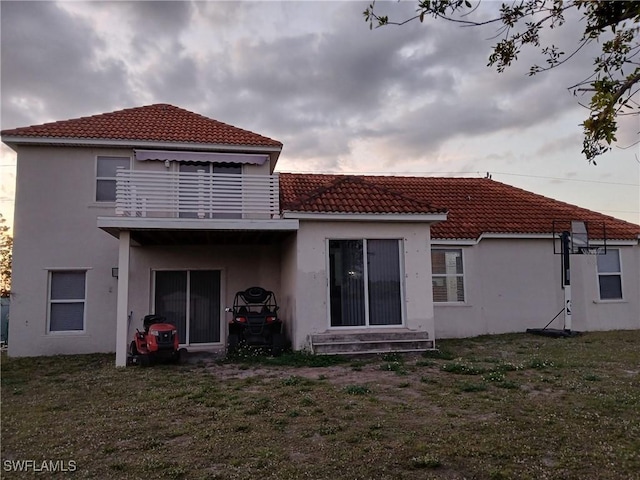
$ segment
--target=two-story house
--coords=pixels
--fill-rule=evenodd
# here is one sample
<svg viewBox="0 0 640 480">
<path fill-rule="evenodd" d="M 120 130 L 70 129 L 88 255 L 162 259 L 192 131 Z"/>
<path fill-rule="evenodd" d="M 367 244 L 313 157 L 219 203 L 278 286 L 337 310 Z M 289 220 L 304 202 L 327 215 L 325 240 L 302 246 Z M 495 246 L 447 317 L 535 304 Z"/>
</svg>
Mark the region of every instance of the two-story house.
<svg viewBox="0 0 640 480">
<path fill-rule="evenodd" d="M 225 307 L 230 305 L 236 291 L 256 285 L 275 291 L 293 349 L 310 348 L 319 353 L 394 350 L 405 351 L 432 348 L 436 338 L 516 331 L 545 325 L 563 305 L 558 255 L 554 255 L 554 222 L 579 220 L 602 226 L 607 236 L 607 254 L 574 258 L 574 329 L 640 328 L 640 267 L 639 226 L 486 179 L 325 175 L 274 173 L 282 143 L 170 105 L 160 104 L 4 131 L 1 139 L 18 154 L 14 238 L 14 259 L 9 354 L 18 356 L 116 351 L 116 365 L 125 365 L 128 341 L 144 314 L 157 313 L 176 323 L 182 343 L 190 350 L 224 349 L 227 333 Z"/>
</svg>

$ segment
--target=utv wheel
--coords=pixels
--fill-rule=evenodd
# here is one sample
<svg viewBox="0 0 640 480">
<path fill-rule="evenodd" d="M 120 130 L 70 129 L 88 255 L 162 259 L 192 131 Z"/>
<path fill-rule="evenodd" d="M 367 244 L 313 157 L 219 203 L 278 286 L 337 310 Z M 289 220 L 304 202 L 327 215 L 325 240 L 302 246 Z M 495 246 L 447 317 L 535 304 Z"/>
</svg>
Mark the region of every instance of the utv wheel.
<svg viewBox="0 0 640 480">
<path fill-rule="evenodd" d="M 240 340 L 239 335 L 235 334 L 230 334 L 228 335 L 227 346 L 227 355 L 231 355 L 237 352 L 239 346 Z"/>
<path fill-rule="evenodd" d="M 277 333 L 272 335 L 272 343 L 271 354 L 274 356 L 278 356 L 282 354 L 286 347 L 286 339 L 285 334 Z"/>
</svg>

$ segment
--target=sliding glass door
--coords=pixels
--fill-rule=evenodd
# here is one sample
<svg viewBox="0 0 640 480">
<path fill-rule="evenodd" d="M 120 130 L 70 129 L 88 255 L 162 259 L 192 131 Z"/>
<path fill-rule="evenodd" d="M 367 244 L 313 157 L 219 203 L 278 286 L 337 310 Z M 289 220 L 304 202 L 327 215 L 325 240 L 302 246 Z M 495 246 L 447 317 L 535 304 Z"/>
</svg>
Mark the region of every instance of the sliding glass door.
<svg viewBox="0 0 640 480">
<path fill-rule="evenodd" d="M 196 270 L 192 271 L 155 271 L 155 313 L 164 316 L 168 322 L 176 325 L 181 344 L 216 343 L 220 341 L 220 270 Z"/>
<path fill-rule="evenodd" d="M 229 219 L 242 218 L 241 213 L 218 212 L 214 213 L 210 211 L 215 199 L 219 200 L 223 198 L 228 205 L 235 205 L 239 207 L 242 203 L 242 193 L 239 183 L 230 176 L 240 176 L 242 172 L 242 165 L 226 164 L 221 165 L 198 162 L 186 162 L 179 165 L 179 172 L 194 174 L 182 179 L 179 194 L 179 203 L 188 210 L 179 212 L 179 218 L 218 218 Z M 210 174 L 224 174 L 230 177 L 218 177 L 212 178 Z"/>
<path fill-rule="evenodd" d="M 361 240 L 329 240 L 329 272 L 330 278 L 329 287 L 331 327 L 377 326 L 402 325 L 402 291 L 400 257 L 400 241 L 393 239 L 363 239 Z"/>
</svg>

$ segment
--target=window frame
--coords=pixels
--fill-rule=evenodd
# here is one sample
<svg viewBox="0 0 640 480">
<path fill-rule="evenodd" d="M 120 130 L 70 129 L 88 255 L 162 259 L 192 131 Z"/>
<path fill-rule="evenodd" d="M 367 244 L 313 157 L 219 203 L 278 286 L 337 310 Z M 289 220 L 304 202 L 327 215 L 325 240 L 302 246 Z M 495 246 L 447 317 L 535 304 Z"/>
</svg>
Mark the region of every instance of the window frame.
<svg viewBox="0 0 640 480">
<path fill-rule="evenodd" d="M 111 181 L 116 182 L 116 176 L 111 177 L 103 176 L 98 176 L 98 166 L 100 158 L 112 158 L 127 159 L 129 163 L 128 169 L 131 169 L 131 165 L 132 157 L 129 155 L 108 155 L 105 154 L 101 155 L 96 155 L 95 165 L 94 198 L 94 202 L 101 205 L 108 204 L 115 204 L 117 196 L 112 200 L 104 200 L 98 199 L 98 181 Z"/>
<path fill-rule="evenodd" d="M 47 269 L 47 303 L 46 326 L 46 331 L 47 335 L 77 335 L 86 333 L 87 303 L 87 275 L 88 269 L 77 268 L 73 268 L 63 269 Z M 84 298 L 70 299 L 52 299 L 53 273 L 82 273 L 84 276 Z M 82 325 L 82 329 L 78 330 L 51 330 L 52 305 L 65 304 L 79 304 L 80 302 L 83 306 Z"/>
<path fill-rule="evenodd" d="M 406 325 L 406 297 L 405 274 L 404 249 L 404 239 L 399 237 L 373 237 L 369 238 L 361 237 L 342 237 L 337 237 L 325 238 L 325 260 L 326 264 L 325 269 L 326 273 L 327 323 L 329 329 L 339 331 L 354 329 L 380 329 L 401 328 Z M 363 242 L 363 274 L 365 277 L 363 284 L 363 292 L 365 319 L 364 325 L 332 325 L 331 310 L 331 289 L 330 266 L 330 241 L 359 241 Z M 387 240 L 396 241 L 398 246 L 398 256 L 400 299 L 400 307 L 401 321 L 397 324 L 370 324 L 369 277 L 367 257 L 368 253 L 367 242 L 371 240 Z"/>
<path fill-rule="evenodd" d="M 438 246 L 432 246 L 430 250 L 430 256 L 435 251 L 459 251 L 461 260 L 462 269 L 462 273 L 448 274 L 442 274 L 434 273 L 433 268 L 433 261 L 431 260 L 431 273 L 432 285 L 431 283 L 432 298 L 434 306 L 449 305 L 463 305 L 467 304 L 467 284 L 465 276 L 466 274 L 465 255 L 464 248 L 460 247 Z M 449 301 L 451 300 L 443 301 L 437 301 L 433 291 L 433 279 L 437 277 L 446 279 L 450 277 L 462 278 L 462 289 L 463 299 L 461 300 Z"/>
<path fill-rule="evenodd" d="M 608 254 L 616 251 L 618 262 L 618 272 L 600 272 L 598 261 L 599 256 L 596 256 L 596 266 L 597 286 L 598 302 L 619 302 L 624 301 L 624 290 L 623 271 L 621 254 L 621 250 L 618 248 L 608 248 L 607 246 L 606 253 Z M 617 276 L 620 280 L 620 296 L 613 298 L 602 298 L 602 292 L 600 278 L 605 277 Z"/>
</svg>

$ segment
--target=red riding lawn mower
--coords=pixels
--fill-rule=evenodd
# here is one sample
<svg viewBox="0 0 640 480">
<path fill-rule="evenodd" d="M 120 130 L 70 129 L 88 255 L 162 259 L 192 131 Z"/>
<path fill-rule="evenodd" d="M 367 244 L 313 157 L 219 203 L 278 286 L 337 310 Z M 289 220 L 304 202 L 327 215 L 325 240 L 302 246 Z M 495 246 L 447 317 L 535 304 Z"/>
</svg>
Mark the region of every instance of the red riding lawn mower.
<svg viewBox="0 0 640 480">
<path fill-rule="evenodd" d="M 176 326 L 166 321 L 165 317 L 157 315 L 146 315 L 143 320 L 143 332 L 137 329 L 129 348 L 128 364 L 133 365 L 149 366 L 157 361 L 163 361 L 175 363 L 179 362 L 184 349 L 179 349 L 179 340 Z"/>
</svg>

